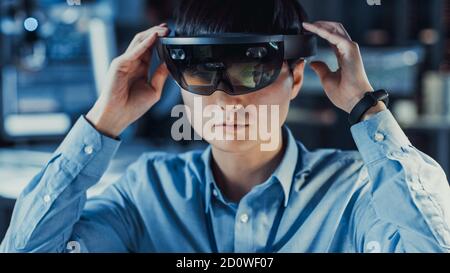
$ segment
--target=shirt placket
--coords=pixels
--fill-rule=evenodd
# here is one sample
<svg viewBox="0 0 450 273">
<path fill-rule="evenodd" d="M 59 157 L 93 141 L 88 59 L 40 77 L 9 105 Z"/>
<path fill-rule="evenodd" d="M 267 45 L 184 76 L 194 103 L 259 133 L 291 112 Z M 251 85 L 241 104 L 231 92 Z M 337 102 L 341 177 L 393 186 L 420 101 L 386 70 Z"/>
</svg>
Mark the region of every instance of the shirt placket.
<svg viewBox="0 0 450 273">
<path fill-rule="evenodd" d="M 254 250 L 252 225 L 255 220 L 253 216 L 255 216 L 251 208 L 247 202 L 241 202 L 238 207 L 236 214 L 235 221 L 235 243 L 234 241 L 235 248 L 235 252 L 253 252 Z"/>
</svg>

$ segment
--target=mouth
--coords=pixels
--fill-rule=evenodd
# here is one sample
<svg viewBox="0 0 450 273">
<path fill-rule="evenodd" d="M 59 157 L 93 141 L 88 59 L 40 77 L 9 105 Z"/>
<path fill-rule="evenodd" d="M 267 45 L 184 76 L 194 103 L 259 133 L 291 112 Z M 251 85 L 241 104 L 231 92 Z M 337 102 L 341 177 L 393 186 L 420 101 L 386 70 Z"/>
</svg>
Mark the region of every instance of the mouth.
<svg viewBox="0 0 450 273">
<path fill-rule="evenodd" d="M 227 130 L 235 130 L 245 128 L 249 126 L 248 124 L 236 124 L 228 123 L 230 124 L 224 123 L 220 124 L 215 124 L 214 127 L 217 128 L 225 128 Z"/>
</svg>

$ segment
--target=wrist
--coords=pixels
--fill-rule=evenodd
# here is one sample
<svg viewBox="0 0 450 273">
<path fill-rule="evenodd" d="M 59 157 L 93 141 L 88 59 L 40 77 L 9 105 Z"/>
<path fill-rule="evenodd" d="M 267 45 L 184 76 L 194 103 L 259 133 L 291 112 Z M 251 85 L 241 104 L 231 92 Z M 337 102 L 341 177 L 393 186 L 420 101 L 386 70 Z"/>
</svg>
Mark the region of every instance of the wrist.
<svg viewBox="0 0 450 273">
<path fill-rule="evenodd" d="M 378 103 L 377 104 L 366 111 L 361 118 L 360 121 L 363 121 L 368 119 L 374 115 L 382 111 L 387 109 L 386 105 L 382 101 L 378 101 Z"/>
<path fill-rule="evenodd" d="M 354 97 L 350 101 L 347 108 L 346 112 L 350 114 L 351 111 L 356 105 L 364 96 L 366 92 L 373 92 L 374 90 L 374 88 L 369 84 L 365 84 L 364 87 L 358 89 L 360 93 L 360 94 Z"/>
<path fill-rule="evenodd" d="M 348 119 L 350 124 L 353 125 L 361 121 L 369 118 L 373 115 L 381 111 L 386 109 L 389 101 L 389 95 L 386 90 L 382 89 L 379 90 L 366 92 L 364 96 L 354 107 L 350 112 Z"/>
<path fill-rule="evenodd" d="M 119 124 L 121 124 L 118 120 L 114 118 L 105 111 L 100 110 L 98 107 L 94 106 L 85 116 L 89 123 L 94 126 L 96 130 L 105 135 L 112 138 L 117 138 L 124 129 L 126 127 Z"/>
</svg>

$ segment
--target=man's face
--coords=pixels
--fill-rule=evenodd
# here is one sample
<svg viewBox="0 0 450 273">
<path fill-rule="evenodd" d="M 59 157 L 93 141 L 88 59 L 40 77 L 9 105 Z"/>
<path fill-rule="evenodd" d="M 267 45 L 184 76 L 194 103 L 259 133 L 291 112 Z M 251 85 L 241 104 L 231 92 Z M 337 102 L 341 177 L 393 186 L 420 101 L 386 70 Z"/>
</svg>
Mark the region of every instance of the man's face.
<svg viewBox="0 0 450 273">
<path fill-rule="evenodd" d="M 301 82 L 303 78 L 303 73 L 304 63 L 300 62 L 291 74 L 287 63 L 283 64 L 280 74 L 276 81 L 270 85 L 258 91 L 243 95 L 231 96 L 220 90 L 215 92 L 209 96 L 203 96 L 194 94 L 182 89 L 182 95 L 185 105 L 190 111 L 192 115 L 187 115 L 192 126 L 197 134 L 203 138 L 214 147 L 225 152 L 241 152 L 250 151 L 258 145 L 260 148 L 262 143 L 267 143 L 274 140 L 268 140 L 267 136 L 279 138 L 282 134 L 279 134 L 280 130 L 286 119 L 288 112 L 290 100 L 296 96 L 301 86 Z M 208 106 L 220 112 L 220 115 L 211 115 L 207 117 L 203 116 Z M 198 101 L 201 101 L 201 107 L 199 107 Z"/>
</svg>

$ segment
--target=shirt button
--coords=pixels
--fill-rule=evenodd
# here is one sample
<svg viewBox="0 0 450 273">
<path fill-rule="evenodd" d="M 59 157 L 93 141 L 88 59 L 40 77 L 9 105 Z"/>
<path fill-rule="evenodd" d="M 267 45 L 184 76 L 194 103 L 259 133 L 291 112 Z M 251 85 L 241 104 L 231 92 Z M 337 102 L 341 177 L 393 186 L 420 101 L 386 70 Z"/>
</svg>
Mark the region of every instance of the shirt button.
<svg viewBox="0 0 450 273">
<path fill-rule="evenodd" d="M 375 139 L 378 143 L 379 142 L 383 141 L 385 137 L 384 136 L 383 134 L 377 132 L 375 135 Z"/>
<path fill-rule="evenodd" d="M 86 145 L 84 148 L 84 153 L 88 155 L 92 154 L 93 152 L 93 147 L 90 145 Z"/>
<path fill-rule="evenodd" d="M 249 219 L 249 218 L 248 214 L 244 213 L 240 215 L 240 222 L 245 223 L 247 223 Z"/>
<path fill-rule="evenodd" d="M 218 195 L 218 191 L 215 189 L 213 189 L 213 192 L 212 192 L 215 197 L 219 196 Z"/>
<path fill-rule="evenodd" d="M 45 203 L 49 203 L 51 200 L 51 199 L 50 195 L 45 195 L 43 199 Z"/>
</svg>

